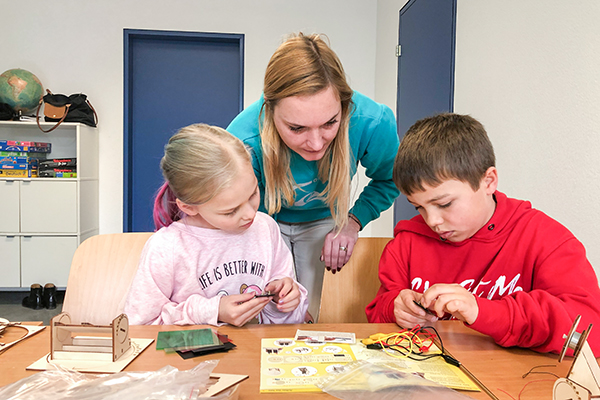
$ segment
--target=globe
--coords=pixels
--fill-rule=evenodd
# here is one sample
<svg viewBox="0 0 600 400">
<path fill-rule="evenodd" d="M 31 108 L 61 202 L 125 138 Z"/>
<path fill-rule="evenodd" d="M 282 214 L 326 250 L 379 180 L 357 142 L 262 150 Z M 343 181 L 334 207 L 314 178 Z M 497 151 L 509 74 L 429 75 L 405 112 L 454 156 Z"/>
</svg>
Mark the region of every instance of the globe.
<svg viewBox="0 0 600 400">
<path fill-rule="evenodd" d="M 9 105 L 17 113 L 26 114 L 36 109 L 40 100 L 43 96 L 43 86 L 35 74 L 23 69 L 10 69 L 0 75 L 0 101 Z"/>
</svg>

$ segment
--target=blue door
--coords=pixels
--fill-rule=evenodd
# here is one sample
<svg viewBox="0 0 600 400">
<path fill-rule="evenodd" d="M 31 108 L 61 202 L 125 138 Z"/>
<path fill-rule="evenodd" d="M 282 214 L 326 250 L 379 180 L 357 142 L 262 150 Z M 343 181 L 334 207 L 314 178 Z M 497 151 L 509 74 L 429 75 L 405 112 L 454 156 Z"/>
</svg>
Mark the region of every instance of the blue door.
<svg viewBox="0 0 600 400">
<path fill-rule="evenodd" d="M 456 8 L 456 0 L 411 0 L 400 10 L 399 25 L 399 46 L 397 108 L 398 129 L 400 141 L 410 126 L 420 119 L 437 113 L 453 111 Z M 403 219 L 408 219 L 417 214 L 414 208 L 406 199 L 404 195 L 400 195 L 394 205 L 395 223 Z"/>
<path fill-rule="evenodd" d="M 153 231 L 152 212 L 154 195 L 163 182 L 159 164 L 166 142 L 181 127 L 200 122 L 225 128 L 243 108 L 243 72 L 244 36 L 239 34 L 228 34 L 135 30 L 125 29 L 124 35 L 124 232 Z"/>
</svg>

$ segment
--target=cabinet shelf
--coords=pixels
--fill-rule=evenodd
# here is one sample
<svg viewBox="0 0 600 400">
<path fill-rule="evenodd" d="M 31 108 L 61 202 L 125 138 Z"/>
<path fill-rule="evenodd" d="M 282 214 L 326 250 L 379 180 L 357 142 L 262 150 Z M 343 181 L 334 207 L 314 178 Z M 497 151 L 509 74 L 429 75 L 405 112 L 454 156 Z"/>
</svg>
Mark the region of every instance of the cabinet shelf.
<svg viewBox="0 0 600 400">
<path fill-rule="evenodd" d="M 77 123 L 63 123 L 54 131 L 45 133 L 40 130 L 35 122 L 11 121 L 0 121 L 0 140 L 48 142 L 53 146 L 46 158 L 77 158 L 77 178 L 56 178 L 38 177 L 26 178 L 0 177 L 0 197 L 2 201 L 3 216 L 0 220 L 0 253 L 6 256 L 8 264 L 4 264 L 0 276 L 0 288 L 26 288 L 35 283 L 45 284 L 51 282 L 60 287 L 66 286 L 72 257 L 78 245 L 88 237 L 98 234 L 98 134 L 96 129 Z M 52 127 L 52 123 L 41 123 L 45 127 Z"/>
</svg>

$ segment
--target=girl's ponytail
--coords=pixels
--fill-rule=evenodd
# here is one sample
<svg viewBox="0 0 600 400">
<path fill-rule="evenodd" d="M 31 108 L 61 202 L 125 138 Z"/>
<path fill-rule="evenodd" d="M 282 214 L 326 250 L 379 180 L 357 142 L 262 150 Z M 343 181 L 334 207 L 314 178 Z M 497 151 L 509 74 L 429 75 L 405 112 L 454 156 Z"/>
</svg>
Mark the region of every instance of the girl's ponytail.
<svg viewBox="0 0 600 400">
<path fill-rule="evenodd" d="M 158 192 L 155 199 L 153 213 L 153 218 L 156 230 L 168 226 L 181 218 L 179 209 L 176 203 L 176 197 L 166 181 L 161 187 Z"/>
</svg>

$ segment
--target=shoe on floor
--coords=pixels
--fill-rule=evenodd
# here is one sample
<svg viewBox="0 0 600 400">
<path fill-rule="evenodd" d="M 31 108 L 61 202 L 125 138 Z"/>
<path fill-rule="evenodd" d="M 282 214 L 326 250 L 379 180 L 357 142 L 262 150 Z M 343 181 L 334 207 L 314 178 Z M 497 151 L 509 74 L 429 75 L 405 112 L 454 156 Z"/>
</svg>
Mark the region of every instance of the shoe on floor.
<svg viewBox="0 0 600 400">
<path fill-rule="evenodd" d="M 22 300 L 22 306 L 36 310 L 44 308 L 42 301 L 42 289 L 41 285 L 37 284 L 32 284 L 30 287 L 30 294 Z"/>
<path fill-rule="evenodd" d="M 44 287 L 42 297 L 42 306 L 48 309 L 54 309 L 57 307 L 56 294 L 56 289 L 55 285 L 51 283 L 47 283 Z"/>
</svg>

